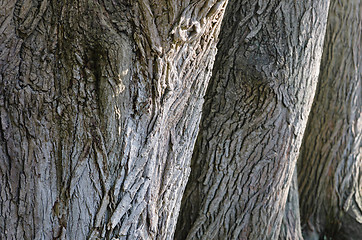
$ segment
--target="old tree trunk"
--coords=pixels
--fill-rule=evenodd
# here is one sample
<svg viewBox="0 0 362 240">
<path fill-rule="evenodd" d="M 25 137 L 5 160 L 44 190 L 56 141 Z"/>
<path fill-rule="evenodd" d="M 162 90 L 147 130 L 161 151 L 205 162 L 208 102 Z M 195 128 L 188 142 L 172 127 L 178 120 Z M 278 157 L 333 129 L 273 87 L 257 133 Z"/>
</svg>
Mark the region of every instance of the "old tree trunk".
<svg viewBox="0 0 362 240">
<path fill-rule="evenodd" d="M 210 76 L 216 50 L 216 40 L 226 4 L 226 0 L 188 1 L 144 1 L 93 1 L 81 0 L 50 1 L 2 0 L 0 8 L 0 108 L 1 112 L 0 177 L 0 239 L 93 239 L 118 237 L 123 239 L 171 239 L 174 231 L 183 191 L 189 171 L 189 163 L 197 133 L 204 93 Z"/>
<path fill-rule="evenodd" d="M 324 236 L 336 239 L 362 239 L 362 91 L 362 4 L 361 0 L 339 1 L 331 1 L 326 37 L 318 86 L 298 162 L 298 172 L 300 195 L 300 201 L 303 230 L 305 239 L 319 239 Z"/>
<path fill-rule="evenodd" d="M 329 2 L 325 1 L 294 1 L 229 1 L 220 35 L 219 49 L 217 54 L 212 77 L 206 94 L 199 134 L 195 147 L 191 165 L 191 175 L 184 194 L 179 220 L 175 235 L 177 239 L 274 239 L 278 237 L 286 199 L 312 102 L 317 82 Z"/>
<path fill-rule="evenodd" d="M 360 161 L 361 123 L 361 47 L 361 31 L 354 36 L 344 24 L 361 30 L 360 0 L 350 0 L 347 5 L 333 1 L 319 88 L 299 161 L 299 182 L 293 174 L 317 83 L 329 1 L 261 0 L 230 0 L 136 0 L 63 0 L 0 0 L 0 239 L 174 239 L 244 239 L 301 239 L 297 197 L 298 181 L 301 187 L 301 219 L 307 236 L 321 236 L 336 226 L 341 229 L 340 238 L 349 230 L 358 235 L 360 230 L 350 223 L 360 221 L 361 195 Z M 222 19 L 223 23 L 217 55 L 216 46 Z M 344 45 L 352 46 L 353 51 L 344 51 Z M 309 179 L 321 179 L 313 185 Z"/>
</svg>

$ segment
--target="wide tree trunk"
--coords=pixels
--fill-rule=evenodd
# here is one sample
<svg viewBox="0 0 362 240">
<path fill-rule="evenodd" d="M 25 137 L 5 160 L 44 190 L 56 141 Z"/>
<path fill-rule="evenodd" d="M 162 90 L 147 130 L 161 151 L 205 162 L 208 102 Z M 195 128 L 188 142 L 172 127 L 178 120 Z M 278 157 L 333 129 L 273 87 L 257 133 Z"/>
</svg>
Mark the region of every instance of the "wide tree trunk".
<svg viewBox="0 0 362 240">
<path fill-rule="evenodd" d="M 298 164 L 298 176 L 300 191 L 300 201 L 303 230 L 305 239 L 319 239 L 324 236 L 330 237 L 334 239 L 362 239 L 362 121 L 362 6 L 360 0 L 339 1 L 333 0 L 331 3 L 318 87 L 304 139 Z"/>
<path fill-rule="evenodd" d="M 182 195 L 189 172 L 189 163 L 197 133 L 204 93 L 210 77 L 216 51 L 216 41 L 227 0 L 187 1 L 164 0 L 160 1 L 143 0 L 133 1 L 88 0 L 66 1 L 44 0 L 40 1 L 14 0 L 2 0 L 0 4 L 0 107 L 1 114 L 0 163 L 0 239 L 93 239 L 117 237 L 121 239 L 171 239 L 174 231 Z"/>
<path fill-rule="evenodd" d="M 177 239 L 276 239 L 279 234 L 288 192 L 317 83 L 328 10 L 329 1 L 296 1 L 292 0 L 276 1 L 236 1 L 230 1 L 226 11 L 220 35 L 219 50 L 216 58 L 212 77 L 206 95 L 199 135 L 197 140 L 191 165 L 191 174 L 185 191 L 175 235 Z"/>
</svg>

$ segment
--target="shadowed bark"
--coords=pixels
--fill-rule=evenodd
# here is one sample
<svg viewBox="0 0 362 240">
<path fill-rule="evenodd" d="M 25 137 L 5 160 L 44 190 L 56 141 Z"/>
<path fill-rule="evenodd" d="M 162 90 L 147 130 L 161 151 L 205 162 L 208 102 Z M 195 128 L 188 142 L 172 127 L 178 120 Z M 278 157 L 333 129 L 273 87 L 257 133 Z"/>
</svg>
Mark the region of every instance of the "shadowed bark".
<svg viewBox="0 0 362 240">
<path fill-rule="evenodd" d="M 153 1 L 149 0 L 129 1 L 44 0 L 40 1 L 3 0 L 0 9 L 0 109 L 1 113 L 0 164 L 0 239 L 109 239 L 116 237 L 123 239 L 171 239 L 174 231 L 180 203 L 189 171 L 189 162 L 197 134 L 203 99 L 216 52 L 216 41 L 226 3 L 226 0 L 188 1 Z"/>
<path fill-rule="evenodd" d="M 192 160 L 190 177 L 185 192 L 175 235 L 177 239 L 274 239 L 278 238 L 286 200 L 308 116 L 312 103 L 317 82 L 328 10 L 329 1 L 291 1 L 230 1 L 226 11 L 220 35 L 219 49 L 214 66 L 213 75 L 207 91 L 199 133 Z"/>
<path fill-rule="evenodd" d="M 304 139 L 298 164 L 298 174 L 303 232 L 305 239 L 319 239 L 324 236 L 336 239 L 362 239 L 362 233 L 362 142 L 362 16 L 362 6 L 360 0 L 342 1 L 333 0 L 331 3 L 318 87 Z"/>
</svg>

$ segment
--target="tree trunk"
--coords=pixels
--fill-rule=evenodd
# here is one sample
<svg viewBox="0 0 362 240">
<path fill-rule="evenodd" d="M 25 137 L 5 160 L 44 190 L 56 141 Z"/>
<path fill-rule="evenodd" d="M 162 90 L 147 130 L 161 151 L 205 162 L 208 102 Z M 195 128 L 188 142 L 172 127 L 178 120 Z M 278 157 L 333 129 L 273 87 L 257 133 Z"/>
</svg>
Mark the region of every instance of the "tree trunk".
<svg viewBox="0 0 362 240">
<path fill-rule="evenodd" d="M 340 1 L 334 0 L 331 4 L 318 87 L 298 162 L 298 175 L 300 190 L 300 199 L 302 222 L 305 239 L 319 239 L 324 236 L 330 237 L 334 239 L 362 239 L 362 152 L 362 65 L 362 6 L 360 0 Z"/>
<path fill-rule="evenodd" d="M 149 0 L 127 1 L 102 1 L 82 0 L 50 1 L 2 0 L 0 10 L 0 108 L 1 112 L 0 179 L 0 239 L 93 239 L 117 237 L 121 239 L 172 239 L 183 191 L 189 171 L 189 161 L 197 134 L 204 93 L 210 77 L 216 51 L 216 40 L 227 0 L 187 1 L 153 1 Z"/>
<path fill-rule="evenodd" d="M 191 165 L 191 172 L 182 203 L 175 239 L 278 239 L 286 200 L 308 116 L 311 107 L 317 81 L 327 17 L 329 1 L 274 1 L 230 1 L 226 11 L 220 35 L 219 50 L 216 58 L 212 77 L 206 95 L 199 135 L 197 140 Z"/>
<path fill-rule="evenodd" d="M 293 175 L 292 182 L 289 189 L 287 201 L 285 207 L 284 215 L 282 221 L 279 237 L 280 240 L 301 240 L 303 239 L 300 219 L 299 202 L 298 184 L 297 177 L 297 169 L 295 168 Z"/>
</svg>

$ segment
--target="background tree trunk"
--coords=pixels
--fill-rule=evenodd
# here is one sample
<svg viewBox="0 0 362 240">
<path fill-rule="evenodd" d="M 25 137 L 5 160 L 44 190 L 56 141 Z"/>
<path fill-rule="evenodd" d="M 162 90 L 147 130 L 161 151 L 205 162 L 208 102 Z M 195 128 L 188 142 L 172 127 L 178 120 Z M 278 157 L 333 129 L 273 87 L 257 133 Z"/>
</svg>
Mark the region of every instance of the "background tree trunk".
<svg viewBox="0 0 362 240">
<path fill-rule="evenodd" d="M 304 139 L 298 164 L 298 175 L 300 190 L 300 201 L 302 221 L 305 239 L 318 239 L 323 236 L 331 237 L 335 239 L 361 239 L 362 235 L 362 144 L 362 43 L 362 8 L 360 0 L 342 1 L 333 0 L 331 4 L 321 69 L 317 91 Z"/>
<path fill-rule="evenodd" d="M 227 0 L 187 1 L 110 1 L 106 0 L 96 1 L 50 1 L 2 0 L 0 10 L 0 98 L 1 122 L 0 169 L 0 239 L 93 239 L 118 237 L 122 239 L 168 239 L 172 238 L 182 195 L 189 171 L 189 161 L 197 134 L 204 92 L 210 76 L 216 50 L 216 39 Z"/>
<path fill-rule="evenodd" d="M 207 90 L 200 130 L 192 161 L 190 178 L 186 188 L 176 231 L 176 239 L 274 239 L 278 237 L 288 192 L 317 82 L 328 10 L 329 1 L 290 1 L 230 1 L 226 11 L 220 35 L 219 49 L 214 66 L 213 75 Z"/>
</svg>

